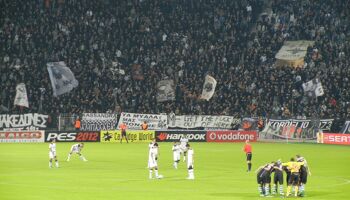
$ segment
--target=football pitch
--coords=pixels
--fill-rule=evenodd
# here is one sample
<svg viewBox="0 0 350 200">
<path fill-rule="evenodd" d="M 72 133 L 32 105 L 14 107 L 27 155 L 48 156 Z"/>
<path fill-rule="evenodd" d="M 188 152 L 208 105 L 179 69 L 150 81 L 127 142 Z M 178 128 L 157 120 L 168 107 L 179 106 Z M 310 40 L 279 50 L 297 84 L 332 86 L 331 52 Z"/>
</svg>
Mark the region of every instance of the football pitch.
<svg viewBox="0 0 350 200">
<path fill-rule="evenodd" d="M 186 180 L 187 174 L 186 164 L 181 161 L 177 170 L 172 167 L 172 143 L 160 143 L 159 172 L 165 177 L 159 180 L 155 179 L 149 181 L 147 168 L 148 156 L 148 143 L 111 144 L 99 143 L 86 143 L 82 152 L 89 161 L 85 162 L 79 160 L 78 155 L 73 155 L 70 162 L 65 162 L 72 143 L 57 143 L 57 151 L 60 167 L 49 169 L 48 164 L 48 143 L 26 144 L 14 144 L 0 143 L 0 200 L 51 200 L 82 199 L 86 200 L 107 199 L 157 199 L 167 200 L 180 199 L 199 199 L 203 200 L 212 199 L 266 199 L 266 197 L 259 197 L 255 172 L 246 173 L 245 155 L 242 150 L 243 143 L 191 143 L 195 153 L 195 161 L 194 166 L 195 180 Z M 350 193 L 350 148 L 346 146 L 341 146 L 310 144 L 262 143 L 252 143 L 253 149 L 253 172 L 259 166 L 271 161 L 281 159 L 286 162 L 293 156 L 300 154 L 306 158 L 311 169 L 312 175 L 308 180 L 305 199 L 325 199 L 329 200 L 340 199 L 349 199 Z M 281 198 L 277 196 L 271 198 Z"/>
</svg>

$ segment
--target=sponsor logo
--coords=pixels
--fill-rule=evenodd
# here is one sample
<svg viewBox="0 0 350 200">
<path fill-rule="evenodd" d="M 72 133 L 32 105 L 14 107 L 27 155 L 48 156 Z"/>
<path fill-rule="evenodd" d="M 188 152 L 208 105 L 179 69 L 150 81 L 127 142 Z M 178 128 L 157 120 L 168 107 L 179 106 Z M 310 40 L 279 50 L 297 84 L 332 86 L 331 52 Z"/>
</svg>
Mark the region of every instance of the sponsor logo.
<svg viewBox="0 0 350 200">
<path fill-rule="evenodd" d="M 156 140 L 160 142 L 169 142 L 178 141 L 183 137 L 187 138 L 190 142 L 205 142 L 206 140 L 206 132 L 202 131 L 191 131 L 193 132 L 185 131 L 156 131 Z"/>
<path fill-rule="evenodd" d="M 151 142 L 154 138 L 154 131 L 146 130 L 148 131 L 140 130 L 127 130 L 126 132 L 126 136 L 129 142 Z M 117 142 L 119 143 L 122 138 L 121 137 L 121 131 L 119 130 L 110 130 L 106 131 L 101 131 L 100 134 L 101 142 L 109 142 L 113 143 Z"/>
<path fill-rule="evenodd" d="M 45 134 L 45 141 L 48 142 L 52 141 L 54 139 L 59 142 L 99 142 L 100 140 L 100 136 L 99 132 L 49 132 Z"/>
<path fill-rule="evenodd" d="M 42 132 L 38 131 L 17 131 L 19 132 L 14 131 L 10 132 L 10 131 L 8 132 L 0 132 L 0 139 L 38 139 L 42 137 Z"/>
<path fill-rule="evenodd" d="M 348 134 L 341 134 L 327 133 L 323 133 L 323 143 L 328 144 L 337 144 L 346 145 L 350 145 L 350 135 Z"/>
<path fill-rule="evenodd" d="M 44 131 L 0 131 L 0 142 L 40 142 L 44 142 Z"/>
<path fill-rule="evenodd" d="M 165 133 L 161 133 L 156 137 L 161 141 L 163 141 L 167 139 L 167 134 Z"/>
<path fill-rule="evenodd" d="M 256 131 L 208 131 L 207 134 L 207 141 L 210 142 L 241 142 L 245 141 L 245 140 L 256 141 L 257 137 L 257 135 Z"/>
</svg>

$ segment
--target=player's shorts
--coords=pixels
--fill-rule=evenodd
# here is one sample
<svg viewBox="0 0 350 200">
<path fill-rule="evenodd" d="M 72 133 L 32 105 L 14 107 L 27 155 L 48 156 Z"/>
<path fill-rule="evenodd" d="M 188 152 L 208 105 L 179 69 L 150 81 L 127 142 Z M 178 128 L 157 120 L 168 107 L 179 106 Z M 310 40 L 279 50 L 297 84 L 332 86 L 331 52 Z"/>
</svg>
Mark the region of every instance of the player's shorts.
<svg viewBox="0 0 350 200">
<path fill-rule="evenodd" d="M 186 151 L 188 150 L 187 147 L 183 146 L 180 146 L 181 152 L 182 153 L 188 152 Z"/>
<path fill-rule="evenodd" d="M 180 159 L 180 152 L 176 152 L 176 154 L 174 151 L 173 156 L 174 161 L 179 161 Z"/>
<path fill-rule="evenodd" d="M 289 184 L 290 176 L 291 178 L 291 173 L 290 172 L 286 172 L 286 183 Z"/>
<path fill-rule="evenodd" d="M 299 182 L 303 184 L 306 184 L 307 182 L 307 177 L 308 175 L 306 171 L 301 171 L 300 173 L 300 177 Z"/>
<path fill-rule="evenodd" d="M 52 159 L 56 157 L 56 152 L 55 151 L 53 152 L 49 151 L 49 158 Z"/>
<path fill-rule="evenodd" d="M 264 180 L 265 185 L 266 184 L 270 184 L 271 182 L 271 173 L 267 172 L 269 173 L 266 173 Z"/>
<path fill-rule="evenodd" d="M 149 159 L 148 164 L 148 168 L 152 168 L 157 167 L 157 161 L 153 159 Z"/>
<path fill-rule="evenodd" d="M 247 153 L 246 155 L 246 159 L 247 161 L 251 161 L 252 157 L 252 153 Z"/>
<path fill-rule="evenodd" d="M 257 174 L 257 183 L 259 184 L 263 184 L 262 174 L 263 170 L 260 170 Z"/>
<path fill-rule="evenodd" d="M 126 131 L 121 131 L 121 135 L 126 137 Z"/>
<path fill-rule="evenodd" d="M 280 185 L 284 184 L 283 183 L 283 172 L 275 172 L 274 177 L 274 184 L 278 184 L 277 183 Z"/>
<path fill-rule="evenodd" d="M 291 173 L 290 178 L 288 183 L 290 184 L 288 185 L 297 185 L 299 182 L 299 175 L 301 174 L 297 173 Z"/>
</svg>

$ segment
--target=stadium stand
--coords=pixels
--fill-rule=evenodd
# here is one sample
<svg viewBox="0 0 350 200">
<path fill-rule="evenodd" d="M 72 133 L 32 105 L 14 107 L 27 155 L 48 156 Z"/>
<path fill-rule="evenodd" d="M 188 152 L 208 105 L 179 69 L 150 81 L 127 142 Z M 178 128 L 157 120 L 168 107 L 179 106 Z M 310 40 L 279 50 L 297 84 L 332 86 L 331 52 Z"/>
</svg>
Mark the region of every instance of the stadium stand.
<svg viewBox="0 0 350 200">
<path fill-rule="evenodd" d="M 0 112 L 7 113 L 40 112 L 49 114 L 93 112 L 122 112 L 195 114 L 279 117 L 312 117 L 316 114 L 322 118 L 350 118 L 350 68 L 350 61 L 347 57 L 350 53 L 350 30 L 349 23 L 350 2 L 338 0 L 326 0 L 322 1 L 310 0 L 274 0 L 266 4 L 259 0 L 177 0 L 165 1 L 159 0 L 107 1 L 81 0 L 9 1 L 1 0 L 0 35 L 0 89 L 1 105 Z M 275 67 L 275 55 L 286 40 L 315 40 L 314 46 L 308 48 L 304 68 Z M 45 63 L 63 61 L 71 68 L 80 85 L 72 91 L 57 98 L 53 97 L 50 81 Z M 176 84 L 175 101 L 157 102 L 156 98 L 158 81 L 169 78 L 174 80 Z M 324 87 L 325 95 L 315 100 L 304 95 L 301 84 L 316 77 L 320 79 Z M 209 101 L 199 100 L 206 73 L 212 75 L 218 82 L 214 97 Z M 26 83 L 30 108 L 13 106 L 16 84 L 20 82 Z M 135 76 L 137 70 L 142 72 Z"/>
</svg>

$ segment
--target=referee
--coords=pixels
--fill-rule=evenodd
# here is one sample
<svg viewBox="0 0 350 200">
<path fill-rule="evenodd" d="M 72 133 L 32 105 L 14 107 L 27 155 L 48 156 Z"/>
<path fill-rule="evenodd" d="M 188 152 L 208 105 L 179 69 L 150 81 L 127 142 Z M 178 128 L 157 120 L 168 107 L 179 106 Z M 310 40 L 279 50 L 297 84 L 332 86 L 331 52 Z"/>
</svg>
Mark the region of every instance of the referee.
<svg viewBox="0 0 350 200">
<path fill-rule="evenodd" d="M 248 166 L 247 172 L 250 172 L 251 170 L 252 162 L 251 164 L 252 154 L 252 147 L 250 143 L 249 144 L 249 140 L 246 140 L 245 143 L 243 150 L 246 154 L 246 158 Z"/>
</svg>

